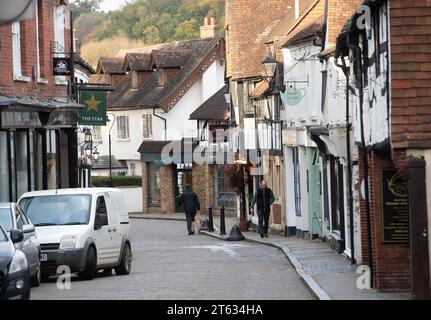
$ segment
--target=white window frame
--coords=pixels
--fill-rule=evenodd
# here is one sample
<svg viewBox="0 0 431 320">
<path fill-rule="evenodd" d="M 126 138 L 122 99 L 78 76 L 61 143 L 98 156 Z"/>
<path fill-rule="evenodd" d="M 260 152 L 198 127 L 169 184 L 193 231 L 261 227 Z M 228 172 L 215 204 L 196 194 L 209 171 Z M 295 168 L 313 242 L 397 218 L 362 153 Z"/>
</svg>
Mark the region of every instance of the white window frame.
<svg viewBox="0 0 431 320">
<path fill-rule="evenodd" d="M 28 82 L 31 80 L 30 77 L 24 76 L 22 73 L 21 49 L 21 37 L 20 28 L 21 30 L 20 22 L 15 22 L 11 24 L 12 44 L 13 66 L 13 79 L 16 81 L 21 81 Z"/>
<path fill-rule="evenodd" d="M 128 116 L 122 115 L 124 116 L 118 116 L 117 119 L 117 141 L 130 141 L 129 124 L 129 116 Z M 124 120 L 124 124 L 123 122 Z"/>
<path fill-rule="evenodd" d="M 142 120 L 143 128 L 143 138 L 145 139 L 149 139 L 149 140 L 153 138 L 152 129 L 152 115 L 150 114 L 143 114 L 142 116 L 143 122 Z"/>
<path fill-rule="evenodd" d="M 54 41 L 56 41 L 64 50 L 65 48 L 65 6 L 61 5 L 60 5 L 53 8 L 54 14 L 53 12 L 54 26 Z M 67 85 L 66 77 L 64 76 L 55 76 L 55 84 L 58 85 Z M 66 54 L 57 54 L 58 57 L 64 58 Z"/>
<path fill-rule="evenodd" d="M 36 26 L 36 45 L 37 65 L 37 82 L 39 83 L 43 83 L 47 84 L 48 80 L 44 78 L 41 77 L 40 52 L 39 32 L 39 1 L 35 1 L 36 9 L 35 22 Z"/>
</svg>

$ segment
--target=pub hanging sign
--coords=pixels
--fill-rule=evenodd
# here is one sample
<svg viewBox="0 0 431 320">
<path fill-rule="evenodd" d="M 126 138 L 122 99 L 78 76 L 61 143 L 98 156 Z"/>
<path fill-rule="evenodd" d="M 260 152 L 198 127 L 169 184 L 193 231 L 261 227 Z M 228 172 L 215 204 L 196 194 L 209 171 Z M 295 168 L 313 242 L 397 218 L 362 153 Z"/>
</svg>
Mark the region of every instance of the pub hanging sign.
<svg viewBox="0 0 431 320">
<path fill-rule="evenodd" d="M 101 91 L 83 90 L 79 92 L 79 102 L 86 106 L 80 111 L 79 124 L 83 125 L 106 126 L 107 118 L 106 104 L 107 96 L 107 91 Z"/>
<path fill-rule="evenodd" d="M 382 172 L 382 203 L 383 225 L 383 242 L 388 243 L 409 243 L 409 205 L 408 188 L 405 182 L 395 169 L 384 169 Z"/>
<path fill-rule="evenodd" d="M 70 57 L 64 57 L 60 58 L 58 57 L 54 57 L 53 60 L 53 75 L 56 76 L 70 76 L 71 74 L 71 69 L 72 61 Z"/>
</svg>

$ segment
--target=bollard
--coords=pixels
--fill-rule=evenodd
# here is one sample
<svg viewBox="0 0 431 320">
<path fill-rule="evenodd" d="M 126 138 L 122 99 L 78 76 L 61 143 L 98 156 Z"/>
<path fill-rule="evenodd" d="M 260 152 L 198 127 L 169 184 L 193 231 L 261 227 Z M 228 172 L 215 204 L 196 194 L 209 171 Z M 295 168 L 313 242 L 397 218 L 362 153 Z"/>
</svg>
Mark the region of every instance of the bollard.
<svg viewBox="0 0 431 320">
<path fill-rule="evenodd" d="M 208 231 L 210 232 L 214 232 L 213 215 L 213 210 L 211 206 L 209 207 L 208 208 Z"/>
<path fill-rule="evenodd" d="M 223 206 L 220 211 L 220 235 L 226 235 L 225 218 L 225 210 L 224 206 Z"/>
</svg>

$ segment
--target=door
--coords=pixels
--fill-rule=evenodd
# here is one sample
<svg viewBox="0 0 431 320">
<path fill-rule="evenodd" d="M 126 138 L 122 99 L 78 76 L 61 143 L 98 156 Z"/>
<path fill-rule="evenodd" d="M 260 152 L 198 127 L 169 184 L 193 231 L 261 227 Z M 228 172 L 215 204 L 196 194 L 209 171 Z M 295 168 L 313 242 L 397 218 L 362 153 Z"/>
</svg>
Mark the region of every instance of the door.
<svg viewBox="0 0 431 320">
<path fill-rule="evenodd" d="M 178 202 L 178 200 L 185 188 L 185 185 L 188 184 L 192 187 L 192 165 L 190 164 L 178 164 L 175 173 L 175 206 L 176 212 L 183 212 L 183 208 L 179 207 Z"/>
<path fill-rule="evenodd" d="M 96 244 L 97 250 L 97 264 L 98 266 L 112 263 L 113 257 L 112 250 L 111 231 L 110 233 L 109 217 L 105 199 L 104 195 L 98 195 L 96 201 L 95 216 L 94 235 L 94 239 Z"/>
<path fill-rule="evenodd" d="M 308 159 L 307 182 L 308 200 L 309 216 L 310 236 L 313 238 L 323 237 L 321 210 L 321 180 L 319 164 L 319 151 L 315 148 L 309 148 L 307 153 Z"/>
</svg>

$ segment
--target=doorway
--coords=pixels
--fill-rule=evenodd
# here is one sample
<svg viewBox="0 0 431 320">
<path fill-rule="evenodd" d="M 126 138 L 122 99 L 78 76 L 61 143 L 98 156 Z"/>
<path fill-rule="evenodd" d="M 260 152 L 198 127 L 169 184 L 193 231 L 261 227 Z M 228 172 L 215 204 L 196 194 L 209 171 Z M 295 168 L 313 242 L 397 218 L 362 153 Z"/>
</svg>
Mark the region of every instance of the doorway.
<svg viewBox="0 0 431 320">
<path fill-rule="evenodd" d="M 188 184 L 193 188 L 192 181 L 192 164 L 177 164 L 176 169 L 174 173 L 175 177 L 174 181 L 175 187 L 175 208 L 176 212 L 183 212 L 183 209 L 179 206 L 178 201 L 180 196 L 184 190 L 185 189 L 185 185 Z"/>
</svg>

